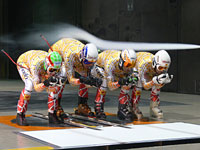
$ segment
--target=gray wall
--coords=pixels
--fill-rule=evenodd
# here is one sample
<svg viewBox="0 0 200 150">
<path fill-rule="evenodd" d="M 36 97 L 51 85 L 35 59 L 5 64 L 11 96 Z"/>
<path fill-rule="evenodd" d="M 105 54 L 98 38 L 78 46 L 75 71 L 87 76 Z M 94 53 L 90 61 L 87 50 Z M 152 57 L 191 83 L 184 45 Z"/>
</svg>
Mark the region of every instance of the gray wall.
<svg viewBox="0 0 200 150">
<path fill-rule="evenodd" d="M 178 76 L 180 81 L 179 84 L 178 92 L 189 93 L 195 93 L 200 94 L 200 82 L 199 84 L 200 78 L 200 53 L 199 49 L 197 50 L 187 51 L 183 51 L 178 53 L 178 69 L 177 67 L 178 72 Z M 181 18 L 180 22 L 179 33 L 179 40 L 184 43 L 193 43 L 200 44 L 200 1 L 198 0 L 189 0 L 191 1 L 186 0 L 182 0 L 181 7 L 181 13 L 180 18 Z"/>
<path fill-rule="evenodd" d="M 143 42 L 178 42 L 179 10 L 180 4 L 176 1 L 171 2 L 167 0 L 141 0 L 122 0 L 114 1 L 116 0 L 103 1 L 99 1 L 87 0 L 86 3 L 82 4 L 82 24 L 83 28 L 97 36 L 101 38 L 109 40 L 113 40 Z M 174 52 L 169 52 L 172 58 L 172 64 L 169 71 L 172 74 L 174 74 L 174 79 L 172 83 L 164 87 L 163 90 L 168 91 L 179 91 L 178 86 L 179 82 L 178 78 L 177 63 L 177 51 L 172 51 Z"/>
<path fill-rule="evenodd" d="M 80 27 L 100 38 L 108 40 L 144 42 L 168 42 L 191 43 L 200 44 L 200 25 L 199 17 L 200 11 L 200 0 L 56 0 L 58 1 L 50 0 L 31 0 L 27 1 L 23 0 L 18 1 L 4 0 L 0 0 L 0 7 L 5 9 L 1 9 L 0 14 L 2 22 L 0 24 L 0 34 L 4 34 L 16 32 L 25 28 L 34 23 L 44 24 L 42 23 L 53 24 L 59 22 L 67 22 Z M 200 74 L 199 67 L 200 63 L 199 58 L 200 54 L 199 50 L 185 50 L 183 51 L 169 51 L 170 55 L 172 59 L 172 63 L 169 72 L 174 75 L 174 79 L 172 83 L 163 88 L 164 91 L 169 91 L 185 93 L 200 93 L 199 72 Z M 19 78 L 16 67 L 7 60 L 4 56 L 0 55 L 1 66 L 0 71 L 4 71 L 4 75 L 0 75 L 0 79 L 10 78 L 8 79 Z M 11 52 L 14 58 L 17 59 L 18 55 L 30 48 L 18 45 L 14 45 Z M 10 49 L 11 45 L 3 45 Z M 10 69 L 5 70 L 5 66 Z"/>
<path fill-rule="evenodd" d="M 137 0 L 99 1 L 87 0 L 87 2 L 82 5 L 82 27 L 95 35 L 104 39 L 111 40 L 146 42 L 170 42 L 189 43 L 200 44 L 200 21 L 199 17 L 200 13 L 200 1 L 196 0 Z M 193 93 L 200 94 L 200 68 L 199 70 L 200 62 L 199 58 L 200 54 L 199 48 L 198 50 L 170 51 L 169 52 L 172 59 L 172 63 L 169 72 L 174 75 L 174 79 L 172 83 L 163 88 L 164 91 L 171 91 L 185 93 Z"/>
</svg>

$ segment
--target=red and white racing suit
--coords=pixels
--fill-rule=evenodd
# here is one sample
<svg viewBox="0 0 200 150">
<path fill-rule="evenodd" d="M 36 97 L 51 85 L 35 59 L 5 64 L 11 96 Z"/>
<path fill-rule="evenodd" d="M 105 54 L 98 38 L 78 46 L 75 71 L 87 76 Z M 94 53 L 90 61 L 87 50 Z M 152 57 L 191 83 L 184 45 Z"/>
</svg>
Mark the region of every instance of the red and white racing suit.
<svg viewBox="0 0 200 150">
<path fill-rule="evenodd" d="M 20 56 L 17 61 L 17 64 L 19 64 L 19 66 L 17 66 L 17 68 L 21 77 L 25 84 L 25 88 L 22 91 L 18 102 L 17 109 L 17 113 L 25 113 L 27 110 L 28 105 L 31 95 L 31 93 L 34 89 L 36 92 L 40 92 L 46 89 L 48 93 L 52 92 L 56 92 L 58 90 L 59 92 L 59 88 L 53 87 L 48 87 L 48 88 L 44 86 L 43 81 L 49 77 L 44 69 L 44 62 L 45 58 L 48 54 L 47 52 L 40 50 L 30 50 L 20 55 Z M 57 109 L 57 103 L 56 98 L 49 95 L 48 100 L 48 111 L 53 113 L 53 111 Z"/>
<path fill-rule="evenodd" d="M 138 72 L 139 76 L 139 80 L 140 79 L 138 83 L 134 88 L 132 91 L 132 95 L 131 99 L 133 104 L 138 104 L 139 101 L 141 96 L 142 87 L 146 90 L 152 89 L 151 90 L 151 98 L 149 98 L 153 101 L 157 101 L 159 104 L 159 100 L 160 88 L 164 85 L 155 85 L 152 79 L 155 75 L 157 75 L 153 67 L 152 68 L 152 64 L 154 56 L 153 54 L 146 52 L 138 52 L 137 55 L 137 59 L 136 63 L 135 68 Z"/>
<path fill-rule="evenodd" d="M 97 62 L 92 70 L 92 74 L 95 76 L 103 79 L 103 82 L 99 89 L 98 87 L 96 98 L 95 101 L 97 103 L 103 103 L 105 102 L 105 98 L 107 87 L 111 90 L 114 90 L 120 87 L 119 83 L 118 85 L 119 78 L 127 77 L 129 75 L 133 73 L 133 68 L 128 69 L 130 68 L 123 69 L 119 67 L 119 62 L 121 51 L 115 50 L 106 50 L 99 54 Z M 126 104 L 130 103 L 129 90 L 132 87 L 130 86 L 122 86 L 120 92 L 119 99 L 119 103 L 122 104 Z"/>
<path fill-rule="evenodd" d="M 81 51 L 85 45 L 79 41 L 74 39 L 68 38 L 63 38 L 52 45 L 52 49 L 57 52 L 61 55 L 64 61 L 64 62 L 61 69 L 61 76 L 67 77 L 68 80 L 71 85 L 79 85 L 79 92 L 78 94 L 79 96 L 87 99 L 88 97 L 88 89 L 85 84 L 80 83 L 80 80 L 77 78 L 75 78 L 75 72 L 79 73 L 82 76 L 88 76 L 90 70 L 84 67 L 80 60 L 80 55 Z M 59 98 L 61 95 L 60 93 Z"/>
</svg>

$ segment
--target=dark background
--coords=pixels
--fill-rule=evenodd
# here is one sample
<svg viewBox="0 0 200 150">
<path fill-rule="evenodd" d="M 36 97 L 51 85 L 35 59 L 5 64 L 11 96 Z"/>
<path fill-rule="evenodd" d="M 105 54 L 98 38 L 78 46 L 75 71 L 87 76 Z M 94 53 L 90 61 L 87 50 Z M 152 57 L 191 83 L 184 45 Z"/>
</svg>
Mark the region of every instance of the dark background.
<svg viewBox="0 0 200 150">
<path fill-rule="evenodd" d="M 181 43 L 200 44 L 200 0 L 55 0 L 19 0 L 15 1 L 9 0 L 0 0 L 0 36 L 1 40 L 6 38 L 9 39 L 9 35 L 13 36 L 15 40 L 24 35 L 23 30 L 29 27 L 33 24 L 55 24 L 58 22 L 69 23 L 83 29 L 100 38 L 107 40 L 123 41 L 144 42 Z M 169 72 L 174 75 L 173 82 L 163 88 L 164 91 L 178 92 L 183 93 L 200 94 L 200 59 L 200 49 L 194 50 L 168 51 L 171 57 L 172 63 Z M 0 80 L 11 79 L 20 79 L 15 65 L 2 53 L 0 56 Z M 20 54 L 30 49 L 41 49 L 36 42 L 34 47 L 29 45 L 17 44 L 13 44 L 1 42 L 0 46 L 10 54 L 12 58 L 16 61 Z M 42 47 L 46 51 L 49 47 Z M 53 41 L 48 41 L 52 44 Z"/>
</svg>

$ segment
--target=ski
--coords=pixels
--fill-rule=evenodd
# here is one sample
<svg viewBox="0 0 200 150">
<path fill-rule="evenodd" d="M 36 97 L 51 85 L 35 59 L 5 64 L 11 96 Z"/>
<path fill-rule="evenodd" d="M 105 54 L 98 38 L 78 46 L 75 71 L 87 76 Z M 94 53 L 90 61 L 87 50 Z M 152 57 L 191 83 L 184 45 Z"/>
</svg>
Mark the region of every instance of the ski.
<svg viewBox="0 0 200 150">
<path fill-rule="evenodd" d="M 94 122 L 98 124 L 110 126 L 115 126 L 120 127 L 127 128 L 131 129 L 132 128 L 123 124 L 116 123 L 104 120 L 95 118 L 91 118 L 89 117 L 76 114 L 73 114 L 67 113 L 70 117 L 71 118 L 83 120 L 88 121 Z"/>
<path fill-rule="evenodd" d="M 72 120 L 74 119 L 70 118 L 69 119 L 65 119 L 64 121 L 64 125 L 65 124 L 72 126 L 78 127 L 91 129 L 96 130 L 102 130 L 93 126 L 84 124 L 80 122 L 76 122 Z M 45 115 L 41 113 L 36 112 L 31 115 L 34 117 L 35 117 L 43 119 L 48 120 L 48 115 Z"/>
</svg>

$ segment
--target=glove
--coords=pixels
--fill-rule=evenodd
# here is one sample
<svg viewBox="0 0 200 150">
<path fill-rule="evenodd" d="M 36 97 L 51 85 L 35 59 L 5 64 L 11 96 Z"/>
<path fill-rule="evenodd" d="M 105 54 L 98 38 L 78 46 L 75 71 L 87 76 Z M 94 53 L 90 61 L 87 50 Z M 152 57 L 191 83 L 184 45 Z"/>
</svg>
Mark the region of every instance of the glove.
<svg viewBox="0 0 200 150">
<path fill-rule="evenodd" d="M 53 86 L 55 86 L 58 82 L 58 78 L 53 76 L 51 76 L 51 77 L 43 82 L 46 87 Z"/>
<path fill-rule="evenodd" d="M 120 78 L 118 82 L 118 83 L 120 86 L 124 85 L 128 85 L 127 81 L 128 80 L 124 78 Z"/>
<path fill-rule="evenodd" d="M 80 76 L 80 78 L 79 78 L 81 83 L 89 85 L 91 85 L 91 81 L 90 81 L 89 77 Z"/>
<path fill-rule="evenodd" d="M 127 79 L 128 84 L 132 84 L 136 85 L 139 79 L 138 76 L 132 77 L 134 76 L 129 76 Z"/>
<path fill-rule="evenodd" d="M 166 78 L 164 82 L 163 83 L 163 84 L 167 84 L 171 82 L 173 78 L 173 75 L 168 75 L 170 74 L 166 73 Z"/>
<path fill-rule="evenodd" d="M 57 86 L 63 86 L 67 80 L 67 78 L 65 77 L 59 77 L 58 80 Z"/>
<path fill-rule="evenodd" d="M 96 78 L 91 76 L 90 78 L 91 84 L 91 86 L 100 87 L 103 82 L 104 81 L 100 78 Z"/>
<path fill-rule="evenodd" d="M 155 84 L 165 84 L 170 83 L 173 78 L 173 75 L 170 75 L 167 73 L 163 74 L 162 74 L 158 76 L 153 77 L 153 79 L 152 79 Z"/>
<path fill-rule="evenodd" d="M 80 82 L 84 84 L 86 84 L 92 86 L 100 87 L 103 81 L 101 80 L 103 79 L 92 77 L 93 76 L 87 77 L 85 77 L 81 76 L 80 78 Z"/>
<path fill-rule="evenodd" d="M 136 84 L 138 81 L 138 77 L 129 76 L 126 78 L 120 78 L 118 82 L 119 85 L 123 85 Z"/>
<path fill-rule="evenodd" d="M 166 78 L 166 74 L 162 74 L 158 76 L 154 76 L 153 79 L 152 79 L 155 84 L 163 84 L 163 82 L 164 82 Z"/>
</svg>

